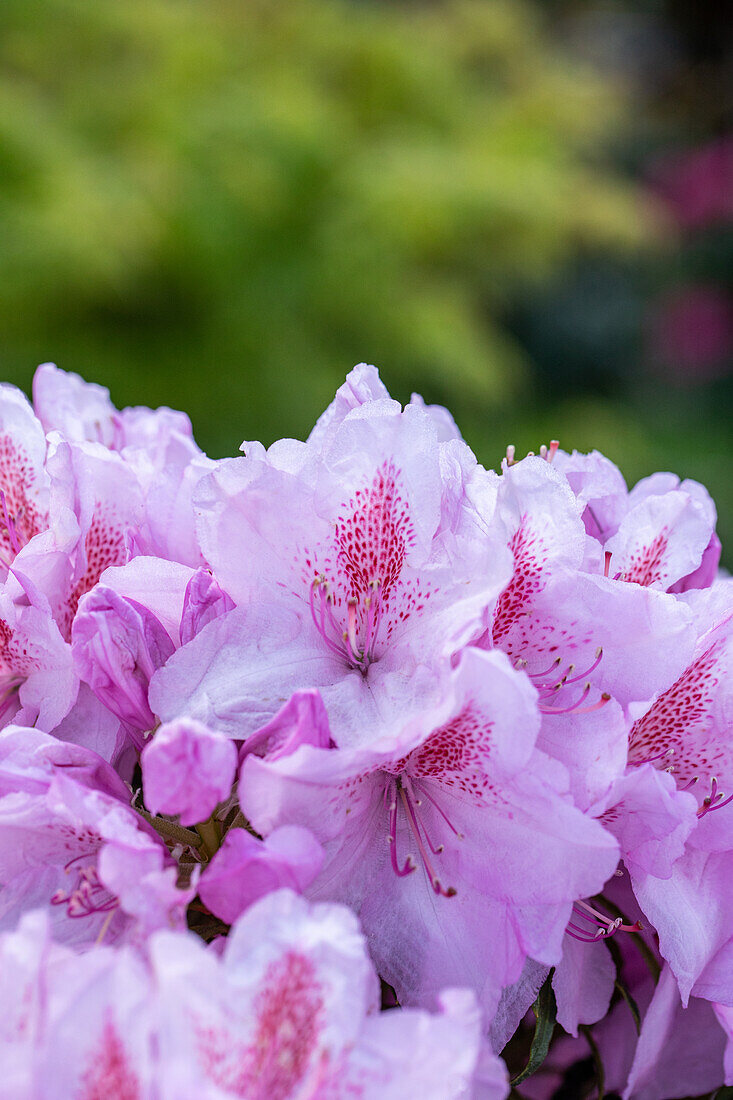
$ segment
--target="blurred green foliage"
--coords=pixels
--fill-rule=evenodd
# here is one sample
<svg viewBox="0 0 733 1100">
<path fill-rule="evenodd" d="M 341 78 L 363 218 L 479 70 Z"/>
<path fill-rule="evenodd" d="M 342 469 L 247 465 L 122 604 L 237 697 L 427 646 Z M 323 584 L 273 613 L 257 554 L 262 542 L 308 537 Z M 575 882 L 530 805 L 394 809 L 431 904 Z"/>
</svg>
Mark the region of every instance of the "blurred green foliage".
<svg viewBox="0 0 733 1100">
<path fill-rule="evenodd" d="M 190 412 L 199 443 L 213 455 L 235 452 L 242 439 L 305 434 L 353 363 L 375 361 L 394 395 L 405 400 L 413 388 L 449 406 L 483 461 L 495 465 L 510 440 L 522 451 L 558 435 L 565 447 L 604 448 L 632 479 L 664 467 L 709 482 L 733 537 L 733 484 L 729 476 L 730 422 L 714 392 L 702 401 L 646 382 L 641 368 L 644 284 L 651 260 L 663 269 L 675 255 L 672 228 L 641 186 L 618 167 L 633 139 L 636 106 L 627 91 L 565 50 L 557 5 L 519 0 L 138 0 L 3 0 L 0 56 L 0 375 L 28 389 L 35 364 L 48 359 L 111 387 L 117 404 L 170 404 Z"/>
<path fill-rule="evenodd" d="M 112 387 L 117 402 L 177 404 L 191 413 L 200 442 L 214 454 L 235 449 L 243 438 L 303 434 L 354 361 L 375 361 L 398 396 L 417 388 L 448 404 L 474 437 L 481 436 L 486 417 L 521 395 L 528 382 L 525 353 L 501 321 L 514 302 L 552 276 L 570 256 L 586 248 L 634 250 L 649 232 L 638 192 L 609 169 L 602 153 L 622 117 L 620 96 L 556 47 L 537 7 L 517 0 L 476 0 L 423 5 L 354 3 L 347 0 L 200 0 L 4 0 L 0 60 L 0 313 L 3 377 L 27 386 L 33 365 L 48 358 Z"/>
</svg>

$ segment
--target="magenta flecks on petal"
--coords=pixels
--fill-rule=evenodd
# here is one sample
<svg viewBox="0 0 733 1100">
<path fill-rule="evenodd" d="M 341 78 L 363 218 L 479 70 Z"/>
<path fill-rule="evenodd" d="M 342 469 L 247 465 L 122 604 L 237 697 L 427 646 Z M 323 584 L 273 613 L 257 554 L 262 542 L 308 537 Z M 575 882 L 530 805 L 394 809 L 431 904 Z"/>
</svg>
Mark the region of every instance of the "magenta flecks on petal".
<svg viewBox="0 0 733 1100">
<path fill-rule="evenodd" d="M 19 637 L 6 620 L 0 617 L 0 725 L 12 719 L 18 704 L 18 691 L 28 675 L 39 666 L 39 655 L 31 639 Z"/>
<path fill-rule="evenodd" d="M 37 499 L 39 475 L 21 444 L 8 433 L 2 433 L 0 437 L 0 563 L 10 564 L 18 552 L 34 536 L 48 527 L 48 513 L 39 508 Z"/>
<path fill-rule="evenodd" d="M 143 1100 L 143 1095 L 138 1077 L 134 1071 L 122 1041 L 111 1019 L 106 1019 L 97 1045 L 92 1052 L 80 1082 L 80 1089 L 74 1100 L 109 1100 L 113 1097 L 117 1100 Z"/>
<path fill-rule="evenodd" d="M 541 535 L 530 527 L 529 519 L 525 516 L 510 540 L 510 549 L 514 557 L 514 569 L 511 581 L 497 601 L 492 631 L 494 644 L 499 645 L 505 639 L 511 628 L 531 603 L 532 599 L 544 586 L 544 569 L 547 562 L 548 554 Z"/>
<path fill-rule="evenodd" d="M 75 585 L 69 597 L 68 605 L 69 611 L 68 630 L 77 611 L 80 598 L 96 585 L 103 571 L 110 566 L 119 566 L 126 563 L 128 556 L 127 542 L 123 522 L 99 505 L 85 537 L 86 569 Z"/>
<path fill-rule="evenodd" d="M 398 813 L 402 813 L 412 842 L 416 848 L 435 893 L 447 897 L 456 895 L 455 887 L 441 883 L 433 857 L 440 855 L 444 849 L 444 843 L 436 843 L 429 833 L 421 810 L 423 806 L 432 810 L 433 821 L 439 822 L 441 837 L 461 842 L 464 838 L 440 804 L 440 789 L 459 795 L 477 805 L 499 793 L 492 783 L 488 773 L 493 722 L 468 700 L 459 712 L 449 722 L 432 732 L 422 745 L 384 771 L 394 778 L 385 782 L 384 802 L 389 814 L 388 842 L 393 870 L 400 878 L 416 869 L 414 855 L 408 855 L 401 867 L 397 851 L 397 827 Z"/>
<path fill-rule="evenodd" d="M 722 776 L 729 783 L 731 775 L 731 754 L 725 730 L 718 730 L 712 712 L 722 673 L 720 660 L 725 640 L 718 636 L 688 667 L 673 685 L 659 697 L 648 711 L 634 723 L 631 731 L 629 756 L 631 764 L 654 760 L 660 768 L 668 766 L 680 787 L 698 792 L 697 783 L 703 779 L 699 792 L 703 796 L 700 808 L 700 815 L 727 804 L 730 793 L 718 790 L 718 778 Z"/>
<path fill-rule="evenodd" d="M 425 743 L 411 753 L 405 762 L 404 770 L 415 779 L 431 778 L 438 779 L 447 786 L 459 788 L 467 796 L 480 800 L 490 783 L 485 770 L 491 755 L 491 731 L 494 723 L 469 700 L 456 716 L 429 736 Z"/>
<path fill-rule="evenodd" d="M 636 583 L 646 587 L 661 583 L 666 577 L 667 564 L 666 559 L 668 544 L 668 531 L 664 528 L 647 544 L 638 546 L 629 556 L 628 563 L 624 571 L 615 578 L 628 582 Z"/>
<path fill-rule="evenodd" d="M 317 1050 L 324 1008 L 323 997 L 313 962 L 306 955 L 290 950 L 269 965 L 253 1002 L 254 1034 L 248 1043 L 233 1041 L 230 1036 L 202 1027 L 198 1031 L 199 1053 L 205 1072 L 219 1087 L 244 1100 L 289 1100 L 310 1068 L 312 1053 Z"/>
<path fill-rule="evenodd" d="M 400 473 L 392 460 L 384 460 L 369 486 L 357 490 L 343 506 L 336 521 L 332 547 L 328 549 L 321 547 L 306 552 L 303 575 L 310 588 L 310 603 L 313 620 L 330 649 L 350 666 L 365 671 L 375 658 L 378 641 L 388 641 L 396 626 L 421 609 L 430 595 L 429 589 L 403 579 L 406 556 L 416 540 L 408 502 L 400 486 Z"/>
</svg>

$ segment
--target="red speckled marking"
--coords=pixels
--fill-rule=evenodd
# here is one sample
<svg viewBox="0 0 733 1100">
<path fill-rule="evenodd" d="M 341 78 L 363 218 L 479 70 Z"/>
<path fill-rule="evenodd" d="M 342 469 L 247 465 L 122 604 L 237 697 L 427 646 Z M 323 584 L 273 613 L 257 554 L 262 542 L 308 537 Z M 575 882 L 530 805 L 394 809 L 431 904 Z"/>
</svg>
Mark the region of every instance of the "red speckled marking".
<svg viewBox="0 0 733 1100">
<path fill-rule="evenodd" d="M 666 587 L 669 578 L 666 567 L 665 558 L 668 546 L 668 537 L 666 527 L 654 539 L 648 546 L 638 548 L 631 554 L 628 566 L 619 579 L 628 582 L 634 582 L 643 586 L 649 586 L 653 584 L 661 584 Z"/>
<path fill-rule="evenodd" d="M 491 785 L 487 772 L 491 754 L 491 736 L 493 722 L 475 708 L 473 704 L 468 703 L 456 716 L 443 726 L 431 733 L 427 740 L 407 758 L 405 770 L 409 776 L 417 780 L 426 779 L 437 779 L 443 787 L 468 795 L 475 800 L 480 801 L 484 793 Z"/>
<path fill-rule="evenodd" d="M 309 590 L 314 578 L 322 574 L 327 581 L 340 627 L 346 629 L 346 604 L 350 598 L 356 600 L 357 634 L 363 641 L 367 628 L 368 600 L 375 601 L 374 581 L 378 583 L 378 596 L 380 607 L 378 634 L 382 641 L 388 640 L 397 626 L 423 609 L 427 600 L 434 594 L 429 585 L 421 585 L 418 580 L 404 578 L 406 556 L 416 539 L 408 502 L 400 485 L 400 472 L 390 458 L 381 464 L 370 484 L 355 491 L 352 497 L 342 505 L 336 519 L 332 547 L 304 551 L 302 578 Z"/>
<path fill-rule="evenodd" d="M 22 547 L 36 534 L 48 527 L 47 516 L 40 513 L 33 498 L 37 480 L 37 474 L 24 449 L 17 444 L 9 434 L 1 434 L 0 439 L 0 488 L 4 491 L 7 510 L 15 529 L 17 541 Z M 16 556 L 7 528 L 4 514 L 0 508 L 0 555 L 6 561 L 10 561 Z"/>
<path fill-rule="evenodd" d="M 124 532 L 114 516 L 110 516 L 98 505 L 86 536 L 85 547 L 87 563 L 86 570 L 73 589 L 68 602 L 68 614 L 66 622 L 66 638 L 70 637 L 71 624 L 78 608 L 79 601 L 84 594 L 92 589 L 107 567 L 126 564 L 127 556 Z"/>
<path fill-rule="evenodd" d="M 633 763 L 640 763 L 674 749 L 671 761 L 676 781 L 684 783 L 697 775 L 729 774 L 731 763 L 724 738 L 728 731 L 720 731 L 721 736 L 716 737 L 710 712 L 714 694 L 719 682 L 717 663 L 717 655 L 721 642 L 716 642 L 694 660 L 672 687 L 659 697 L 647 713 L 634 723 L 631 731 L 629 758 Z"/>
<path fill-rule="evenodd" d="M 513 662 L 520 658 L 526 662 L 526 671 L 531 675 L 545 671 L 558 658 L 562 658 L 561 665 L 564 669 L 573 662 L 578 670 L 591 665 L 599 641 L 589 633 L 580 631 L 577 620 L 566 621 L 563 626 L 556 620 L 548 618 L 543 614 L 528 613 L 519 617 L 508 633 L 502 640 L 501 647 Z M 557 677 L 550 671 L 546 682 L 551 682 Z"/>
<path fill-rule="evenodd" d="M 124 1047 L 112 1023 L 108 1020 L 105 1024 L 99 1042 L 90 1059 L 89 1064 L 82 1077 L 80 1089 L 76 1092 L 76 1100 L 142 1100 L 142 1094 L 138 1078 L 131 1067 Z"/>
<path fill-rule="evenodd" d="M 4 666 L 5 670 L 19 676 L 25 676 L 39 667 L 40 650 L 28 637 L 22 638 L 16 636 L 7 622 L 0 618 L 0 669 Z"/>
<path fill-rule="evenodd" d="M 547 550 L 541 537 L 529 527 L 524 516 L 519 527 L 512 537 L 509 545 L 514 557 L 514 570 L 511 580 L 497 601 L 492 632 L 494 644 L 499 645 L 519 617 L 526 612 L 531 600 L 544 586 L 544 567 L 547 560 Z"/>
<path fill-rule="evenodd" d="M 381 597 L 387 604 L 402 572 L 407 548 L 414 543 L 414 529 L 410 518 L 408 505 L 401 495 L 396 481 L 398 472 L 390 460 L 381 466 L 369 488 L 357 490 L 343 510 L 337 521 L 335 537 L 338 570 L 348 580 L 348 594 L 361 600 L 370 594 L 370 582 L 377 577 L 381 583 Z"/>
<path fill-rule="evenodd" d="M 205 1072 L 220 1087 L 245 1100 L 288 1100 L 317 1060 L 323 1073 L 323 1055 L 319 1055 L 318 1046 L 324 1010 L 323 999 L 313 963 L 304 955 L 292 950 L 269 965 L 253 1004 L 256 1022 L 254 1038 L 250 1044 L 238 1043 L 233 1035 L 207 1029 L 199 1030 L 199 1050 Z"/>
</svg>

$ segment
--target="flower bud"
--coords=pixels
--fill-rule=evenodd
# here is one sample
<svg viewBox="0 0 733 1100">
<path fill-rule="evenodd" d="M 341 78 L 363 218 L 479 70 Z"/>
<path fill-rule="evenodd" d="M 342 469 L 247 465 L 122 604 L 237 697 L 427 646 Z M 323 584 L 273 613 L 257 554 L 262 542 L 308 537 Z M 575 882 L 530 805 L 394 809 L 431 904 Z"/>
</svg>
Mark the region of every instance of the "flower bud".
<svg viewBox="0 0 733 1100">
<path fill-rule="evenodd" d="M 174 651 L 174 644 L 159 620 L 151 611 L 135 601 L 121 596 L 112 589 L 102 585 L 98 585 L 81 600 L 72 630 L 72 649 L 75 665 L 80 676 L 92 689 L 101 702 L 128 727 L 137 745 L 141 748 L 143 738 L 135 735 L 152 729 L 156 721 L 148 702 L 148 686 L 153 673 L 164 664 Z"/>
<path fill-rule="evenodd" d="M 141 757 L 145 802 L 150 812 L 178 815 L 182 825 L 191 825 L 207 820 L 218 804 L 230 794 L 236 768 L 237 752 L 234 743 L 223 735 L 210 729 L 193 719 L 182 718 L 161 726 L 144 750 Z"/>
<path fill-rule="evenodd" d="M 243 829 L 235 827 L 228 832 L 221 847 L 201 876 L 199 887 L 199 896 L 212 913 L 227 923 L 231 923 L 255 901 L 274 890 L 287 887 L 300 893 L 316 878 L 323 864 L 324 854 L 322 847 L 309 830 L 298 826 L 281 826 L 262 842 Z"/>
</svg>

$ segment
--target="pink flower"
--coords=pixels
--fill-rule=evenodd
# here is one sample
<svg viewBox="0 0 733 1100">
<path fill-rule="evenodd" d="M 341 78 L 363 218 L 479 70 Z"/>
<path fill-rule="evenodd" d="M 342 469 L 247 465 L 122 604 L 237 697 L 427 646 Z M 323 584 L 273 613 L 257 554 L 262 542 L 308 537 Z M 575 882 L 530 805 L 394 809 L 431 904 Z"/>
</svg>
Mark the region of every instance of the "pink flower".
<svg viewBox="0 0 733 1100">
<path fill-rule="evenodd" d="M 165 721 L 186 713 L 241 740 L 265 724 L 297 690 L 319 688 L 327 709 L 335 741 L 345 744 L 359 738 L 367 714 L 378 722 L 379 704 L 417 663 L 428 668 L 481 630 L 485 612 L 507 580 L 508 556 L 491 524 L 491 515 L 477 516 L 472 526 L 455 514 L 454 468 L 443 460 L 457 441 L 440 444 L 431 414 L 414 404 L 401 411 L 395 402 L 379 399 L 353 408 L 339 420 L 335 414 L 313 443 L 273 447 L 266 455 L 254 448 L 251 456 L 222 462 L 201 484 L 198 496 L 201 547 L 220 583 L 239 605 L 185 645 L 151 683 L 151 706 Z"/>
<path fill-rule="evenodd" d="M 502 986 L 516 979 L 528 955 L 551 966 L 557 960 L 573 900 L 601 888 L 617 863 L 617 847 L 608 834 L 577 810 L 568 798 L 565 770 L 534 749 L 539 722 L 535 692 L 526 677 L 512 670 L 503 654 L 467 649 L 442 686 L 439 705 L 420 705 L 410 687 L 392 701 L 392 733 L 375 736 L 369 745 L 329 750 L 304 745 L 280 759 L 246 757 L 240 782 L 240 801 L 249 819 L 265 836 L 280 824 L 306 825 L 326 848 L 326 864 L 310 894 L 345 901 L 360 914 L 381 974 L 393 985 L 401 1002 L 426 1004 L 443 984 L 470 985 L 477 989 L 488 1012 L 494 1012 Z"/>
<path fill-rule="evenodd" d="M 150 952 L 165 1025 L 159 1036 L 162 1094 L 167 1100 L 186 1094 L 207 1095 L 214 1084 L 223 1096 L 261 1100 L 298 1095 L 360 1096 L 367 1100 L 396 1100 L 409 1095 L 445 1100 L 471 1095 L 471 1081 L 479 1068 L 487 1084 L 486 1100 L 507 1095 L 506 1077 L 498 1060 L 486 1054 L 487 1063 L 481 1067 L 480 1017 L 474 999 L 465 991 L 446 992 L 437 1015 L 414 1011 L 378 1013 L 377 984 L 355 917 L 339 905 L 312 905 L 288 891 L 277 891 L 251 906 L 232 928 L 221 959 L 193 939 L 163 933 L 151 939 Z"/>
<path fill-rule="evenodd" d="M 68 943 L 92 943 L 100 934 L 113 940 L 123 935 L 146 934 L 156 927 L 180 924 L 195 889 L 177 890 L 175 867 L 159 837 L 129 806 L 129 792 L 110 766 L 87 750 L 61 743 L 45 734 L 10 727 L 0 735 L 0 828 L 2 855 L 0 859 L 0 923 L 11 927 L 17 912 L 39 905 L 51 905 L 58 937 Z M 35 747 L 30 755 L 25 743 L 30 736 Z"/>
<path fill-rule="evenodd" d="M 199 885 L 199 895 L 210 911 L 227 923 L 232 924 L 242 912 L 264 895 L 283 886 L 302 893 L 317 876 L 325 859 L 322 847 L 308 830 L 295 826 L 282 826 L 271 833 L 265 841 L 258 840 L 242 828 L 233 828 L 226 834 L 222 846 L 204 870 Z"/>
<path fill-rule="evenodd" d="M 181 719 L 160 727 L 145 747 L 141 755 L 145 800 L 150 812 L 178 815 L 183 826 L 207 820 L 219 804 L 229 796 L 237 765 L 237 753 L 234 743 L 220 733 L 210 730 L 194 720 Z"/>
<path fill-rule="evenodd" d="M 120 596 L 111 588 L 98 583 L 82 600 L 73 624 L 72 647 L 76 668 L 103 704 L 116 715 L 129 731 L 137 747 L 141 749 L 144 737 L 157 724 L 148 703 L 148 687 L 153 674 L 174 653 L 174 643 L 157 618 L 143 605 Z"/>
<path fill-rule="evenodd" d="M 5 1083 L 14 1097 L 37 1095 L 52 1100 L 91 1100 L 102 1095 L 126 1100 L 200 1098 L 287 1100 L 296 1096 L 360 1097 L 364 1100 L 398 1100 L 416 1094 L 428 1100 L 459 1100 L 472 1095 L 501 1100 L 509 1093 L 504 1065 L 482 1045 L 480 1016 L 473 996 L 466 990 L 444 990 L 433 1014 L 412 1010 L 378 1011 L 378 984 L 354 916 L 340 906 L 312 905 L 288 891 L 278 891 L 254 905 L 234 926 L 221 956 L 206 949 L 199 939 L 186 932 L 154 933 L 144 950 L 103 947 L 78 955 L 53 945 L 41 913 L 27 916 L 17 933 L 0 933 L 0 988 L 5 996 L 0 1038 Z"/>
</svg>

